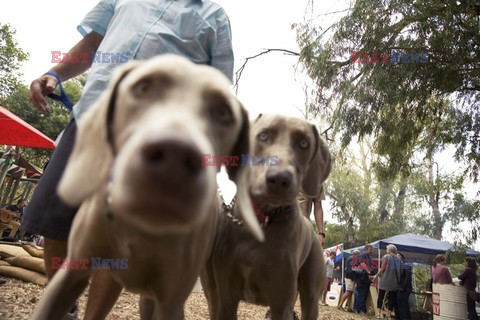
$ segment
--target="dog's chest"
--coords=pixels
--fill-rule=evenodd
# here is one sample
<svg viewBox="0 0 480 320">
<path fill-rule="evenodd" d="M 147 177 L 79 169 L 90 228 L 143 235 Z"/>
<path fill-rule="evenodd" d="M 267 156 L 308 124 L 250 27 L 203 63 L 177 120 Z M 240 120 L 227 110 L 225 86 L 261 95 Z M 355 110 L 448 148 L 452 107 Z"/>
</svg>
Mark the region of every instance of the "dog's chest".
<svg viewBox="0 0 480 320">
<path fill-rule="evenodd" d="M 233 248 L 233 250 L 220 250 L 224 252 L 229 252 L 225 259 L 231 267 L 231 273 L 230 278 L 234 280 L 229 285 L 236 287 L 236 291 L 242 293 L 242 299 L 248 302 L 261 305 L 267 305 L 269 300 L 268 296 L 276 293 L 274 287 L 290 290 L 295 287 L 300 268 L 304 261 L 304 255 L 301 242 L 302 238 L 294 232 L 291 232 L 292 226 L 276 226 L 272 225 L 265 228 L 266 241 L 262 243 L 257 241 L 247 234 L 244 234 L 237 229 L 236 231 L 231 230 L 226 232 L 231 236 L 237 232 L 238 239 L 235 235 L 229 239 L 234 241 L 230 243 L 225 242 L 225 237 L 222 242 L 228 247 Z"/>
</svg>

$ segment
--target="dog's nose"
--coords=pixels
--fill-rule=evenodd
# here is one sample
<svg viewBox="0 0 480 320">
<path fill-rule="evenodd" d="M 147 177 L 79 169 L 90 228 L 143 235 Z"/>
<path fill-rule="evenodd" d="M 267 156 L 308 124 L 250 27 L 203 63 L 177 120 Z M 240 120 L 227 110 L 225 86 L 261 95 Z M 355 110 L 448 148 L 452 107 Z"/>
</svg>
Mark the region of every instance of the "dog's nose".
<svg viewBox="0 0 480 320">
<path fill-rule="evenodd" d="M 267 184 L 269 191 L 274 192 L 283 192 L 289 189 L 292 184 L 293 178 L 293 177 L 292 173 L 286 170 L 281 170 L 283 171 L 269 171 L 266 176 Z"/>
<path fill-rule="evenodd" d="M 173 139 L 153 142 L 144 145 L 141 151 L 144 163 L 146 164 L 148 170 L 157 178 L 164 182 L 174 182 L 179 183 L 194 179 L 199 175 L 202 170 L 201 161 L 201 154 L 196 147 L 189 143 Z"/>
</svg>

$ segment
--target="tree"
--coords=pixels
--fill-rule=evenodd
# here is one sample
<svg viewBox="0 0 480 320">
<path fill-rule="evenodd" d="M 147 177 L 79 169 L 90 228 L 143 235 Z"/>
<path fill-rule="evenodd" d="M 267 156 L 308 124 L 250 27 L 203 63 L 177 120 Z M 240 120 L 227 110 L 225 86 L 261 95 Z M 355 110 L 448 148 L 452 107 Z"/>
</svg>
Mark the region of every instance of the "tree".
<svg viewBox="0 0 480 320">
<path fill-rule="evenodd" d="M 379 159 L 388 173 L 387 178 L 407 173 L 410 169 L 408 151 L 419 135 L 425 134 L 426 130 L 431 124 L 440 122 L 448 114 L 451 126 L 443 137 L 443 142 L 456 145 L 456 158 L 466 163 L 466 167 L 472 178 L 477 181 L 480 167 L 480 47 L 480 6 L 477 1 L 466 0 L 456 1 L 445 1 L 426 0 L 413 2 L 406 0 L 377 1 L 356 0 L 346 16 L 325 30 L 311 22 L 295 25 L 301 50 L 300 60 L 317 86 L 317 108 L 321 108 L 327 113 L 337 132 L 341 133 L 343 146 L 347 146 L 354 137 L 362 138 L 371 135 L 375 137 L 375 149 L 384 157 Z M 429 63 L 352 63 L 352 54 L 355 50 L 364 54 L 385 53 L 391 57 L 394 52 L 411 53 L 426 53 Z M 432 99 L 449 101 L 449 104 L 428 103 Z M 359 61 L 372 62 L 369 56 L 363 55 Z"/>
<path fill-rule="evenodd" d="M 412 228 L 405 221 L 409 220 L 403 209 L 399 209 L 398 194 L 406 187 L 397 181 L 392 181 L 387 185 L 379 179 L 372 165 L 374 154 L 367 154 L 368 142 L 366 146 L 360 145 L 360 152 L 351 152 L 348 148 L 337 153 L 332 172 L 326 183 L 326 190 L 327 196 L 331 201 L 333 214 L 345 228 L 345 236 L 343 241 L 347 247 L 353 247 L 404 232 Z"/>
<path fill-rule="evenodd" d="M 18 80 L 20 76 L 19 70 L 20 64 L 28 59 L 28 54 L 23 51 L 18 45 L 14 38 L 16 32 L 9 24 L 0 24 L 0 98 L 6 96 L 19 84 Z"/>
</svg>

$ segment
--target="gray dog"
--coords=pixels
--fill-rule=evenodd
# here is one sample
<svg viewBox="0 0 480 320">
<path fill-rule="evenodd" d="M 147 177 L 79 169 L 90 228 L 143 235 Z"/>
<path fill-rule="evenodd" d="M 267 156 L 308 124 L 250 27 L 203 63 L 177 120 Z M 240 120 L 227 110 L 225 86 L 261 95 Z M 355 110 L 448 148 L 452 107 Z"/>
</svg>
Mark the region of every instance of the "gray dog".
<svg viewBox="0 0 480 320">
<path fill-rule="evenodd" d="M 196 65 L 183 58 L 167 55 L 142 62 L 131 62 L 120 69 L 99 101 L 79 122 L 77 139 L 74 150 L 59 187 L 59 194 L 68 203 L 74 205 L 82 204 L 75 218 L 69 238 L 68 262 L 87 260 L 111 269 L 112 276 L 127 289 L 141 294 L 141 313 L 143 319 L 180 320 L 184 318 L 183 306 L 211 250 L 216 221 L 214 208 L 219 206 L 216 179 L 217 168 L 201 165 L 202 154 L 219 155 L 237 155 L 248 152 L 248 116 L 238 101 L 230 92 L 228 79 L 212 67 Z M 48 286 L 33 314 L 33 319 L 61 319 L 87 285 L 91 271 L 90 267 L 59 270 Z M 263 235 L 254 215 L 246 189 L 238 183 L 243 217 L 257 238 L 261 239 Z M 246 178 L 240 167 L 229 169 L 230 177 L 238 182 Z M 120 268 L 113 266 L 112 261 L 120 261 Z"/>
<path fill-rule="evenodd" d="M 209 309 L 212 320 L 230 320 L 237 319 L 237 308 L 240 300 L 270 307 L 272 320 L 292 320 L 294 304 L 298 293 L 300 293 L 302 316 L 302 320 L 317 320 L 319 299 L 325 277 L 325 267 L 322 247 L 317 239 L 310 222 L 300 211 L 296 199 L 300 189 L 310 194 L 314 194 L 330 172 L 330 154 L 326 145 L 319 136 L 316 127 L 303 120 L 277 115 L 262 115 L 253 123 L 251 130 L 251 149 L 254 165 L 249 168 L 249 191 L 258 219 L 264 226 L 265 242 L 259 242 L 241 226 L 233 222 L 242 216 L 242 208 L 235 205 L 232 212 L 221 212 L 218 225 L 213 251 L 206 268 L 201 274 L 202 283 L 209 303 Z"/>
</svg>

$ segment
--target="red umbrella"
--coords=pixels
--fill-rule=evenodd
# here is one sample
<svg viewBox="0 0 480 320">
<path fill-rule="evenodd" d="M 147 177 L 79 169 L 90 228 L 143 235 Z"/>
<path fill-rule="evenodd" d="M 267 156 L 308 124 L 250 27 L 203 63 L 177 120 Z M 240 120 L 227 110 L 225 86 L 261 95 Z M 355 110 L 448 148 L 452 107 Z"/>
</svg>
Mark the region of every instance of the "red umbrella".
<svg viewBox="0 0 480 320">
<path fill-rule="evenodd" d="M 38 130 L 33 127 L 2 106 L 0 106 L 0 145 L 9 145 L 29 147 L 33 147 L 51 149 L 55 148 L 54 142 L 49 138 Z"/>
</svg>

